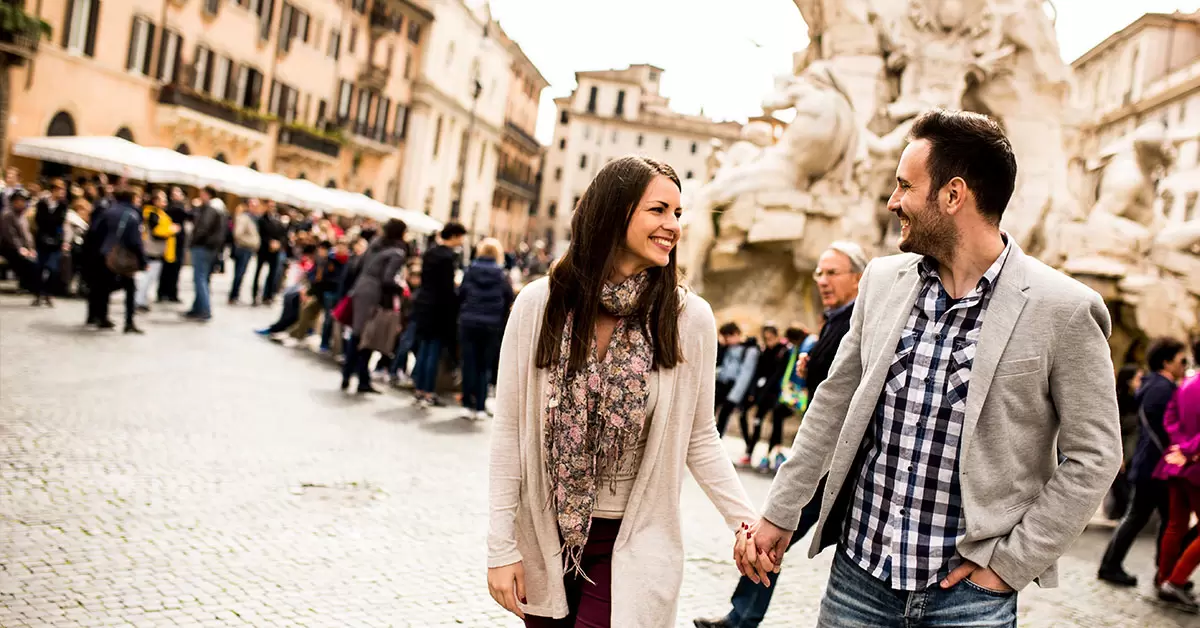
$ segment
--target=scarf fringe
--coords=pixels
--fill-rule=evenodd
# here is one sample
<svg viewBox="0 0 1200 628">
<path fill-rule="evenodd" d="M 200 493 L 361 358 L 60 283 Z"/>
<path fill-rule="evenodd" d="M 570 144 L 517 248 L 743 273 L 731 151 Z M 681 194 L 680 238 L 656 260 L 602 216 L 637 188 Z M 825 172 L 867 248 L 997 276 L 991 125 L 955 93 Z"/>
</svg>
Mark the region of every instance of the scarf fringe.
<svg viewBox="0 0 1200 628">
<path fill-rule="evenodd" d="M 588 577 L 582 565 L 584 546 L 570 546 L 565 542 L 560 550 L 564 558 L 563 569 L 565 577 L 581 578 L 590 584 L 594 585 L 597 584 Z"/>
</svg>

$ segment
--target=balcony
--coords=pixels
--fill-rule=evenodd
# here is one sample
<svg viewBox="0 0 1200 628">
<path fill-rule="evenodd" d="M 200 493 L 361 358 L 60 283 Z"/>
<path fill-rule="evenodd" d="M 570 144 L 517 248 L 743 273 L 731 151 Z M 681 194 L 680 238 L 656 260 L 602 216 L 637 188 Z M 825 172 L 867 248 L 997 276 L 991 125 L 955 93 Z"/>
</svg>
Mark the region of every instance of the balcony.
<svg viewBox="0 0 1200 628">
<path fill-rule="evenodd" d="M 268 121 L 267 117 L 252 111 L 240 108 L 229 102 L 217 100 L 176 84 L 161 85 L 157 102 L 162 105 L 177 106 L 260 133 L 266 133 Z"/>
<path fill-rule="evenodd" d="M 282 125 L 279 130 L 278 140 L 281 145 L 287 145 L 308 150 L 336 159 L 340 156 L 341 143 L 337 139 L 321 134 L 315 130 L 296 125 Z"/>
<path fill-rule="evenodd" d="M 373 30 L 394 32 L 399 34 L 403 26 L 404 19 L 402 14 L 393 7 L 391 7 L 385 2 L 378 1 L 373 4 L 370 14 L 370 25 Z"/>
<path fill-rule="evenodd" d="M 497 181 L 500 185 L 516 195 L 532 200 L 537 196 L 537 187 L 535 183 L 523 177 L 518 170 L 509 168 L 507 169 L 502 169 L 497 172 Z"/>
<path fill-rule="evenodd" d="M 396 152 L 400 139 L 396 134 L 387 134 L 384 129 L 365 122 L 357 122 L 350 119 L 342 123 L 341 128 L 349 136 L 349 140 L 356 146 L 373 153 L 384 155 Z"/>
<path fill-rule="evenodd" d="M 506 122 L 505 129 L 506 134 L 524 147 L 528 153 L 536 155 L 541 150 L 541 145 L 535 137 L 512 121 L 510 120 Z"/>
<path fill-rule="evenodd" d="M 359 85 L 368 89 L 378 92 L 383 92 L 386 88 L 389 76 L 389 72 L 388 68 L 368 62 L 359 73 L 358 80 Z"/>
<path fill-rule="evenodd" d="M 50 35 L 51 30 L 49 24 L 39 18 L 25 13 L 20 2 L 0 2 L 0 60 L 11 59 L 14 65 L 21 65 L 35 56 L 41 38 Z"/>
</svg>

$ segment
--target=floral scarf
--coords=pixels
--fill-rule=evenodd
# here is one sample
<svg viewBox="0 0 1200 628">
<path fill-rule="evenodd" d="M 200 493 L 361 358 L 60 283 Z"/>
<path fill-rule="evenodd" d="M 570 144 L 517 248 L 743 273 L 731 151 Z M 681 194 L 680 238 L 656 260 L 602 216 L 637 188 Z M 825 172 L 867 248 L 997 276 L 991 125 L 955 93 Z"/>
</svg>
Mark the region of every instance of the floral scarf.
<svg viewBox="0 0 1200 628">
<path fill-rule="evenodd" d="M 615 471 L 623 455 L 636 447 L 645 422 L 648 391 L 646 379 L 654 361 L 650 331 L 631 317 L 649 283 L 647 272 L 641 272 L 616 285 L 607 283 L 602 287 L 601 304 L 607 312 L 620 318 L 615 328 L 604 361 L 598 360 L 596 342 L 593 337 L 585 367 L 576 373 L 568 372 L 573 314 L 567 316 L 558 362 L 550 368 L 548 380 L 548 400 L 545 436 L 546 466 L 551 488 L 551 502 L 554 506 L 563 547 L 565 573 L 583 576 L 581 558 L 588 537 L 600 479 Z"/>
</svg>

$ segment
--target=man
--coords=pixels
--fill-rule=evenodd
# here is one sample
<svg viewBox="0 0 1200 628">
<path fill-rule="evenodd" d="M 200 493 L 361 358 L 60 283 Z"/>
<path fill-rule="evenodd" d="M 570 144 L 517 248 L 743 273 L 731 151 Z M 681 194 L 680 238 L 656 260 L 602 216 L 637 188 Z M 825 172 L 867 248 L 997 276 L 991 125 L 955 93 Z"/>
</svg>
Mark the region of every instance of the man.
<svg viewBox="0 0 1200 628">
<path fill-rule="evenodd" d="M 251 258 L 260 249 L 261 241 L 258 224 L 263 212 L 262 204 L 259 200 L 253 198 L 248 200 L 246 204 L 235 218 L 233 231 L 234 245 L 233 255 L 234 261 L 234 278 L 228 302 L 231 306 L 239 303 L 241 286 Z"/>
<path fill-rule="evenodd" d="M 21 289 L 32 292 L 36 290 L 34 279 L 37 268 L 34 240 L 26 214 L 30 199 L 30 193 L 23 189 L 15 189 L 9 197 L 9 208 L 0 210 L 0 257 L 3 257 L 16 275 Z"/>
<path fill-rule="evenodd" d="M 1016 625 L 1017 592 L 1036 579 L 1042 587 L 1057 586 L 1056 559 L 1069 548 L 1095 513 L 1120 464 L 1121 448 L 1114 375 L 1106 338 L 1112 325 L 1101 297 L 1083 285 L 1025 255 L 998 226 L 1015 187 L 1016 162 L 1011 145 L 996 122 L 980 114 L 931 110 L 915 120 L 897 170 L 897 187 L 887 205 L 901 220 L 900 255 L 875 260 L 864 272 L 849 331 L 797 434 L 792 455 L 778 473 L 761 519 L 736 538 L 735 554 L 741 571 L 767 583 L 823 473 L 829 476 L 810 557 L 828 545 L 838 546 L 818 625 L 925 626 Z"/>
<path fill-rule="evenodd" d="M 124 333 L 144 333 L 134 323 L 136 307 L 136 289 L 133 275 L 117 275 L 108 268 L 106 260 L 109 253 L 117 246 L 124 247 L 136 256 L 139 270 L 145 270 L 147 266 L 141 232 L 141 212 L 134 208 L 135 191 L 126 187 L 117 191 L 109 209 L 94 218 L 83 245 L 84 265 L 89 288 L 87 325 L 94 325 L 100 329 L 111 329 L 115 327 L 108 314 L 111 293 L 117 290 L 125 290 L 125 322 Z"/>
<path fill-rule="evenodd" d="M 741 415 L 739 424 L 746 446 L 746 452 L 739 463 L 742 467 L 752 465 L 752 457 L 761 435 L 763 420 L 775 409 L 781 392 L 782 370 L 786 367 L 790 346 L 782 342 L 778 328 L 774 325 L 768 324 L 761 328 L 764 346 L 757 362 L 754 375 L 754 384 L 748 399 L 747 407 Z M 760 469 L 767 470 L 769 462 L 768 457 L 763 459 Z M 754 414 L 753 423 L 751 424 L 750 414 L 753 409 Z"/>
<path fill-rule="evenodd" d="M 850 321 L 859 289 L 859 282 L 869 259 L 861 247 L 851 242 L 833 242 L 820 257 L 814 275 L 824 311 L 824 324 L 809 353 L 798 358 L 797 370 L 805 376 L 809 399 L 812 399 L 817 389 L 826 378 L 842 340 L 850 328 Z M 742 575 L 731 600 L 732 608 L 723 619 L 694 619 L 695 628 L 757 628 L 767 613 L 774 589 Z M 799 522 L 788 549 L 807 534 L 820 515 L 822 490 L 818 489 L 802 510 Z M 820 486 L 826 481 L 822 478 Z"/>
<path fill-rule="evenodd" d="M 312 268 L 306 273 L 305 286 L 301 293 L 301 309 L 297 323 L 291 327 L 291 336 L 298 341 L 303 341 L 312 331 L 322 311 L 327 319 L 333 306 L 330 302 L 335 295 L 340 279 L 342 264 L 332 253 L 333 244 L 328 241 L 322 241 L 316 247 Z M 330 338 L 323 334 L 321 347 L 327 352 Z"/>
<path fill-rule="evenodd" d="M 191 309 L 182 315 L 186 319 L 203 322 L 209 321 L 212 317 L 210 295 L 210 276 L 218 254 L 225 241 L 225 231 L 226 227 L 223 206 L 216 203 L 216 190 L 210 187 L 205 187 L 200 192 L 199 199 L 200 203 L 196 210 L 194 222 L 195 226 L 192 236 L 192 245 L 190 252 L 192 262 L 195 291 L 195 298 Z"/>
<path fill-rule="evenodd" d="M 263 305 L 271 305 L 278 290 L 280 281 L 280 273 L 283 257 L 283 244 L 287 238 L 287 228 L 280 221 L 274 201 L 266 200 L 264 211 L 258 222 L 260 241 L 257 256 L 257 263 L 252 286 L 252 303 L 256 306 L 259 302 L 260 276 L 265 265 L 268 270 L 261 294 Z"/>
<path fill-rule="evenodd" d="M 459 255 L 456 251 L 463 244 L 467 230 L 462 224 L 452 222 L 445 225 L 440 234 L 440 243 L 426 251 L 422 258 L 422 269 L 421 273 L 422 289 L 414 304 L 414 321 L 417 326 L 417 342 L 421 345 L 413 375 L 418 406 L 442 406 L 435 393 L 442 350 L 452 346 L 458 334 L 458 297 L 455 282 L 455 277 Z"/>
<path fill-rule="evenodd" d="M 1138 441 L 1127 476 L 1133 489 L 1132 499 L 1124 516 L 1115 530 L 1102 559 L 1097 575 L 1099 579 L 1121 586 L 1137 587 L 1138 579 L 1124 570 L 1123 562 L 1133 542 L 1145 527 L 1154 512 L 1158 512 L 1160 524 L 1155 548 L 1160 546 L 1169 506 L 1168 492 L 1165 482 L 1152 477 L 1165 452 L 1163 446 L 1170 442 L 1164 426 L 1164 416 L 1167 407 L 1185 373 L 1185 344 L 1170 338 L 1159 338 L 1151 344 L 1147 353 L 1148 372 L 1135 396 L 1138 403 L 1140 428 Z"/>
<path fill-rule="evenodd" d="M 36 288 L 35 298 L 31 305 L 36 307 L 43 303 L 49 307 L 53 306 L 51 292 L 58 287 L 59 268 L 64 248 L 64 232 L 68 208 L 66 183 L 61 179 L 54 179 L 51 183 L 51 196 L 38 202 L 35 214 L 37 265 L 34 281 Z"/>
<path fill-rule="evenodd" d="M 10 207 L 10 202 L 13 195 L 19 190 L 25 189 L 21 186 L 20 172 L 14 167 L 10 167 L 6 169 L 3 187 L 0 191 L 0 211 Z"/>
<path fill-rule="evenodd" d="M 730 417 L 735 410 L 741 407 L 753 383 L 760 352 L 756 338 L 744 339 L 740 328 L 736 323 L 728 322 L 717 331 L 726 349 L 720 353 L 716 376 L 715 399 L 716 424 L 718 433 L 723 437 Z"/>
<path fill-rule="evenodd" d="M 187 222 L 191 220 L 192 216 L 186 203 L 186 198 L 179 187 L 173 187 L 170 192 L 169 201 L 166 212 L 169 219 L 181 229 L 175 237 L 175 247 L 176 254 L 173 262 L 165 263 L 159 281 L 157 298 L 158 302 L 179 303 L 178 292 L 178 282 L 184 256 L 183 251 L 188 250 L 188 235 L 184 229 Z"/>
</svg>

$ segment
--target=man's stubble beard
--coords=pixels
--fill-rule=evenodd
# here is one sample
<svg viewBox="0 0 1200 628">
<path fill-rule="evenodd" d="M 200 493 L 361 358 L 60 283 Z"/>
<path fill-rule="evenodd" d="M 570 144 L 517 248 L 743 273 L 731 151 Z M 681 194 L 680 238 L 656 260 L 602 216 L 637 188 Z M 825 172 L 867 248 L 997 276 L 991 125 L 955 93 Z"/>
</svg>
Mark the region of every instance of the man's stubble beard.
<svg viewBox="0 0 1200 628">
<path fill-rule="evenodd" d="M 943 265 L 951 264 L 961 238 L 952 219 L 937 206 L 936 199 L 928 199 L 920 214 L 920 218 L 914 222 L 911 214 L 908 215 L 910 222 L 908 238 L 901 241 L 899 247 L 902 252 L 913 253 L 933 258 Z"/>
</svg>

